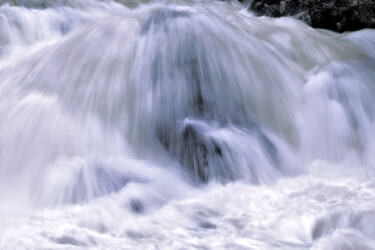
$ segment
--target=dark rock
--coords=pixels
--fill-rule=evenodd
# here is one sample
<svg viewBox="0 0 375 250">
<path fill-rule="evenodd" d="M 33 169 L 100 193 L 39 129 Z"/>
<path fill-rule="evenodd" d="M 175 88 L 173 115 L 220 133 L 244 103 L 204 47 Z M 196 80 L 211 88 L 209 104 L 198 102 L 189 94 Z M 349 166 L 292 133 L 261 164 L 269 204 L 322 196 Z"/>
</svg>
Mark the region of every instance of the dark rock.
<svg viewBox="0 0 375 250">
<path fill-rule="evenodd" d="M 222 151 L 220 147 L 215 144 L 215 153 L 220 156 L 222 156 Z"/>
<path fill-rule="evenodd" d="M 182 133 L 182 137 L 181 141 L 183 150 L 181 150 L 178 157 L 181 161 L 183 165 L 187 166 L 200 180 L 206 182 L 209 178 L 209 169 L 208 165 L 209 149 L 211 147 L 212 143 L 205 138 L 203 134 L 198 131 L 195 127 L 191 125 L 187 125 Z M 215 144 L 215 152 L 221 156 L 222 152 L 220 148 Z"/>
<path fill-rule="evenodd" d="M 171 136 L 167 141 L 167 136 L 160 136 L 159 141 L 166 151 L 191 173 L 197 183 L 205 183 L 211 180 L 215 180 L 224 183 L 235 180 L 236 176 L 232 165 L 233 163 L 232 154 L 236 149 L 229 146 L 224 142 L 220 142 L 206 133 L 207 131 L 206 123 L 189 121 L 185 123 L 181 128 L 177 129 L 175 136 Z M 271 164 L 276 168 L 280 168 L 282 163 L 279 157 L 278 149 L 272 141 L 257 125 L 252 124 L 252 128 L 241 128 L 247 133 L 253 135 L 258 142 L 265 156 L 269 159 Z M 258 183 L 257 174 L 251 170 L 252 167 L 248 166 L 253 173 L 254 179 L 254 183 Z"/>
<path fill-rule="evenodd" d="M 340 32 L 352 30 L 357 30 L 363 28 L 375 28 L 375 1 L 367 0 L 339 0 L 333 1 L 329 4 L 324 4 L 322 0 L 316 2 L 318 3 L 314 8 L 310 9 L 310 14 L 312 22 L 312 26 L 318 28 L 326 28 Z"/>
<path fill-rule="evenodd" d="M 200 182 L 207 182 L 211 179 L 216 179 L 223 181 L 232 180 L 232 173 L 229 166 L 228 166 L 223 158 L 224 150 L 214 139 L 206 136 L 203 128 L 196 124 L 192 123 L 188 123 L 179 129 L 178 129 L 175 136 L 171 136 L 171 132 L 169 137 L 165 136 L 160 136 L 159 141 L 164 148 L 187 169 L 194 176 L 194 180 Z M 215 169 L 212 168 L 215 164 Z"/>
<path fill-rule="evenodd" d="M 289 16 L 293 16 L 306 22 L 315 28 L 322 28 L 340 32 L 358 30 L 364 28 L 375 28 L 375 0 L 254 0 L 249 8 L 259 15 L 264 15 L 272 17 Z"/>
</svg>

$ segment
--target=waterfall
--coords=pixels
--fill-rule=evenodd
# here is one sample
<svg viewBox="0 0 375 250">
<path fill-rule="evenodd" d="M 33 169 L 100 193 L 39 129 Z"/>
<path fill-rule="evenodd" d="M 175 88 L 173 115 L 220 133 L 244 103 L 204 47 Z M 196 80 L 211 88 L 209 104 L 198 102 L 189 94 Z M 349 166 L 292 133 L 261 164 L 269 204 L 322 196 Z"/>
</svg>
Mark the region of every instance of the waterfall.
<svg viewBox="0 0 375 250">
<path fill-rule="evenodd" d="M 28 1 L 1 1 L 0 16 L 0 217 L 4 225 L 1 230 L 0 247 L 6 249 L 59 248 L 78 247 L 143 249 L 147 248 L 272 249 L 371 249 L 375 246 L 374 180 L 375 139 L 375 30 L 365 30 L 341 34 L 313 29 L 294 19 L 256 17 L 237 2 L 209 1 L 148 1 L 42 0 Z"/>
</svg>

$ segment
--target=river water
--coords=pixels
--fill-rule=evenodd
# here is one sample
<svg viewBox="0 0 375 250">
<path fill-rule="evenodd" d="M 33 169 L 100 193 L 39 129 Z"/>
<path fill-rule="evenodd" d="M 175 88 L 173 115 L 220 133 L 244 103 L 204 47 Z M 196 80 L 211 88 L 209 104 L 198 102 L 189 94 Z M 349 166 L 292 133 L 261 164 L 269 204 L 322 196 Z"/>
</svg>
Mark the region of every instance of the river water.
<svg viewBox="0 0 375 250">
<path fill-rule="evenodd" d="M 127 1 L 61 0 L 51 1 L 1 0 L 0 13 L 0 249 L 362 249 L 375 249 L 375 30 L 367 30 L 341 34 L 314 29 L 294 19 L 256 17 L 237 2 L 187 0 L 183 1 Z"/>
</svg>

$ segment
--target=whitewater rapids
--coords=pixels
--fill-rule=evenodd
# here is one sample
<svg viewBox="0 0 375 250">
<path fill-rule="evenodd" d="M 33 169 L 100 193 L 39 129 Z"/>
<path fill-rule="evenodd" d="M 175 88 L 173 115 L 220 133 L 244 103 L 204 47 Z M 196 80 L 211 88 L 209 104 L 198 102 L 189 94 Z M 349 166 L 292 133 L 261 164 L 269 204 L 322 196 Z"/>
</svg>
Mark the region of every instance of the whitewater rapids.
<svg viewBox="0 0 375 250">
<path fill-rule="evenodd" d="M 313 29 L 292 18 L 274 19 L 254 16 L 236 1 L 130 1 L 61 0 L 1 1 L 0 12 L 0 249 L 343 249 L 375 249 L 375 30 L 369 30 L 340 34 Z"/>
</svg>

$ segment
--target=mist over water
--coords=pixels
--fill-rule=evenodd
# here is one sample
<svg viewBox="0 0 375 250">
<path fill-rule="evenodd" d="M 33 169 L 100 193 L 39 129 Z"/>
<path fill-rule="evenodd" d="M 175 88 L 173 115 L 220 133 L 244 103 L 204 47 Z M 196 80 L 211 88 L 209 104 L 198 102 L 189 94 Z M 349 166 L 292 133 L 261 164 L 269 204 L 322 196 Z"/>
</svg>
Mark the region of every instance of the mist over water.
<svg viewBox="0 0 375 250">
<path fill-rule="evenodd" d="M 375 249 L 375 184 L 374 180 L 375 132 L 375 30 L 339 34 L 313 29 L 291 18 L 273 19 L 253 16 L 237 2 L 209 1 L 99 1 L 91 0 L 21 1 L 1 1 L 0 12 L 0 249 L 328 249 Z"/>
</svg>

